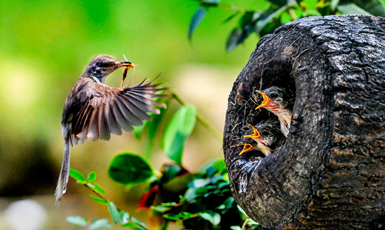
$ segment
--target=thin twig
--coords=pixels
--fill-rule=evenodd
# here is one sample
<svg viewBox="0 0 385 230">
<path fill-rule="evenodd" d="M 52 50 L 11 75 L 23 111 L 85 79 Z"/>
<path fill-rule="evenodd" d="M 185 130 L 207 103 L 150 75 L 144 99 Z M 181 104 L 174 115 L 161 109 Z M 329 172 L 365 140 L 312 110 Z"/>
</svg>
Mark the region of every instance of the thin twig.
<svg viewBox="0 0 385 230">
<path fill-rule="evenodd" d="M 290 9 L 289 7 L 288 12 L 293 20 L 296 20 L 298 18 L 293 9 L 291 7 Z"/>
<path fill-rule="evenodd" d="M 247 12 L 248 11 L 242 8 L 232 6 L 226 5 L 217 5 L 218 8 L 229 10 L 235 11 L 243 13 Z"/>
<path fill-rule="evenodd" d="M 245 230 L 244 229 L 246 226 L 247 222 L 249 219 L 249 217 L 247 217 L 244 222 L 242 226 L 241 230 Z"/>
</svg>

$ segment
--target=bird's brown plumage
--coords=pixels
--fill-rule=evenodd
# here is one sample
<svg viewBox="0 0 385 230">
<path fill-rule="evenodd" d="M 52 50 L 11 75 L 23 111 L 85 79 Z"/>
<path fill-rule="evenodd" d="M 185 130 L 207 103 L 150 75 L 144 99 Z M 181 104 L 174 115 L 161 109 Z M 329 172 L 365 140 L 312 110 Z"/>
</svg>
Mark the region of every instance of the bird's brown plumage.
<svg viewBox="0 0 385 230">
<path fill-rule="evenodd" d="M 165 107 L 163 103 L 155 102 L 152 98 L 157 97 L 161 97 L 165 95 L 156 94 L 157 91 L 164 90 L 154 88 L 158 85 L 153 85 L 143 82 L 141 84 L 127 88 L 115 88 L 94 82 L 92 79 L 88 78 L 83 80 L 73 88 L 66 100 L 63 112 L 63 120 L 71 126 L 70 136 L 73 144 L 87 140 L 95 140 L 99 139 L 110 140 L 110 133 L 120 135 L 122 134 L 122 129 L 126 131 L 131 131 L 134 126 L 142 125 L 144 120 L 151 120 L 151 117 L 146 113 L 159 113 L 159 109 L 154 108 L 153 106 Z"/>
<path fill-rule="evenodd" d="M 56 203 L 58 203 L 65 192 L 68 180 L 70 159 L 69 144 L 74 145 L 81 143 L 85 140 L 99 140 L 97 139 L 110 140 L 110 134 L 122 135 L 122 130 L 130 131 L 136 126 L 142 125 L 144 120 L 152 120 L 148 113 L 159 113 L 160 111 L 154 106 L 161 107 L 165 107 L 165 104 L 155 101 L 154 98 L 165 97 L 166 95 L 156 93 L 166 88 L 155 88 L 159 85 L 144 81 L 137 85 L 126 88 L 122 87 L 116 88 L 110 87 L 104 84 L 106 77 L 115 70 L 121 67 L 130 67 L 132 64 L 126 61 L 121 61 L 109 55 L 98 55 L 91 60 L 86 69 L 70 92 L 65 102 L 62 117 L 62 130 L 65 142 L 62 166 L 55 194 L 56 198 Z"/>
</svg>

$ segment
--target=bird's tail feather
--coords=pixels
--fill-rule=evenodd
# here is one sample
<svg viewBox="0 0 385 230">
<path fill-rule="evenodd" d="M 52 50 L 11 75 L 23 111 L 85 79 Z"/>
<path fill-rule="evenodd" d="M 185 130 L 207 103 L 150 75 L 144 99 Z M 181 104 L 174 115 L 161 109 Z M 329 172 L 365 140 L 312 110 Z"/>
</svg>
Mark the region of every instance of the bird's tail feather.
<svg viewBox="0 0 385 230">
<path fill-rule="evenodd" d="M 60 173 L 55 193 L 55 205 L 58 205 L 63 195 L 65 194 L 67 186 L 69 176 L 70 160 L 70 137 L 69 135 L 65 135 L 65 144 L 64 148 L 62 164 Z"/>
</svg>

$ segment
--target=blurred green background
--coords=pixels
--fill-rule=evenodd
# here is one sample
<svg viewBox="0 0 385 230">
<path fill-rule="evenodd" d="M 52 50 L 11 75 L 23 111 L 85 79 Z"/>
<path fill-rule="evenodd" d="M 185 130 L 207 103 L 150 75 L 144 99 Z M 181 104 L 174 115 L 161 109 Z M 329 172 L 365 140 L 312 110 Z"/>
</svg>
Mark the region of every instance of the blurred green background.
<svg viewBox="0 0 385 230">
<path fill-rule="evenodd" d="M 198 2 L 190 0 L 146 1 L 116 0 L 112 1 L 33 1 L 1 1 L 0 40 L 0 109 L 0 229 L 8 229 L 6 223 L 7 209 L 12 202 L 27 199 L 37 200 L 47 211 L 49 220 L 42 229 L 75 229 L 64 220 L 69 215 L 79 215 L 90 218 L 108 218 L 107 210 L 87 198 L 88 191 L 70 179 L 69 189 L 58 209 L 54 204 L 54 191 L 60 168 L 63 146 L 60 123 L 63 104 L 69 92 L 93 56 L 100 54 L 108 54 L 123 60 L 123 55 L 138 66 L 134 71 L 130 70 L 126 82 L 132 84 L 140 82 L 144 77 L 153 78 L 163 71 L 160 82 L 176 91 L 188 102 L 194 105 L 222 134 L 227 106 L 227 98 L 235 79 L 246 63 L 257 42 L 257 37 L 253 35 L 242 45 L 230 53 L 224 52 L 227 36 L 235 26 L 235 22 L 223 23 L 233 12 L 219 9 L 211 9 L 189 42 L 187 35 L 189 23 L 198 6 Z M 145 186 L 128 189 L 121 185 L 114 183 L 107 175 L 107 168 L 114 155 L 121 152 L 132 152 L 143 154 L 147 143 L 145 139 L 136 140 L 130 132 L 120 136 L 112 136 L 110 141 L 87 142 L 71 149 L 71 167 L 86 174 L 94 170 L 98 176 L 98 183 L 107 190 L 107 194 L 116 202 L 131 203 L 135 206 Z M 196 171 L 209 160 L 222 157 L 221 144 L 197 122 L 192 136 L 187 142 L 183 159 L 185 167 L 192 171 Z M 155 148 L 149 160 L 156 170 L 167 160 L 160 148 Z M 248 9 L 255 9 L 265 3 L 245 2 L 241 0 L 223 1 Z M 120 83 L 122 71 L 118 70 L 107 79 L 107 85 L 118 87 Z M 179 106 L 173 102 L 170 107 L 175 109 Z M 141 215 L 132 209 L 134 215 Z"/>
</svg>

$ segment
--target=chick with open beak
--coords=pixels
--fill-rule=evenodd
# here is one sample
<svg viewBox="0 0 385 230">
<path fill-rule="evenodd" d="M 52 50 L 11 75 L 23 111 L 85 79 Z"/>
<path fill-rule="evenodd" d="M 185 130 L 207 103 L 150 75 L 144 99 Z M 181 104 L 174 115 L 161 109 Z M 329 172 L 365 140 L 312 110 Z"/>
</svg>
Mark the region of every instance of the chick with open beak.
<svg viewBox="0 0 385 230">
<path fill-rule="evenodd" d="M 243 153 L 255 150 L 259 150 L 259 147 L 256 145 L 251 144 L 251 143 L 244 142 L 239 144 L 238 143 L 237 147 L 242 145 L 244 146 L 242 150 L 239 154 L 240 155 L 244 154 Z"/>
<path fill-rule="evenodd" d="M 283 143 L 285 139 L 279 128 L 278 122 L 274 122 L 273 120 L 269 120 L 259 124 L 255 127 L 249 124 L 253 130 L 253 134 L 247 135 L 243 137 L 250 138 L 258 144 L 256 146 L 249 143 L 250 147 L 245 144 L 244 148 L 240 154 L 244 153 L 249 151 L 258 149 L 266 156 L 267 156 L 276 151 Z"/>
<path fill-rule="evenodd" d="M 255 109 L 264 108 L 273 113 L 277 116 L 280 122 L 280 128 L 285 137 L 287 137 L 289 132 L 290 125 L 292 114 L 290 107 L 292 100 L 290 100 L 289 95 L 285 89 L 274 86 L 262 91 L 256 90 L 256 92 L 260 93 L 263 97 L 263 102 Z"/>
</svg>

